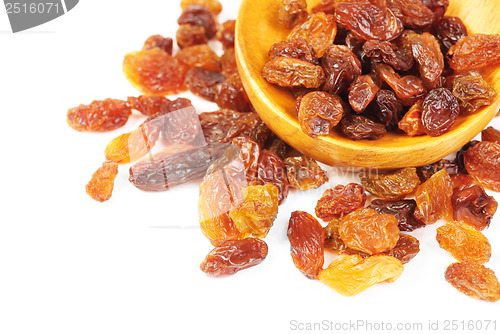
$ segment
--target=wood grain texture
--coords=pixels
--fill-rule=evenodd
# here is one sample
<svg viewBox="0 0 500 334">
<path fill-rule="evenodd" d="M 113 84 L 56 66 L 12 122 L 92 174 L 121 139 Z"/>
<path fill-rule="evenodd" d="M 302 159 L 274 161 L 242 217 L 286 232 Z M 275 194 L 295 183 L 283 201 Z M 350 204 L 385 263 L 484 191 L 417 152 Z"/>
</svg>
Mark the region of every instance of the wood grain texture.
<svg viewBox="0 0 500 334">
<path fill-rule="evenodd" d="M 472 115 L 460 116 L 451 131 L 439 137 L 422 136 L 418 137 L 411 137 L 401 134 L 391 133 L 380 139 L 373 141 L 353 141 L 336 132 L 328 136 L 324 136 L 313 139 L 302 132 L 294 112 L 295 100 L 288 90 L 267 83 L 261 76 L 261 71 L 268 58 L 267 54 L 273 44 L 284 39 L 289 31 L 277 23 L 277 14 L 281 0 L 243 0 L 241 5 L 236 27 L 236 49 L 238 66 L 244 86 L 256 110 L 267 125 L 286 142 L 303 153 L 317 160 L 330 165 L 344 166 L 373 167 L 389 169 L 423 165 L 434 162 L 457 150 L 480 132 L 491 120 L 500 109 L 500 66 L 488 73 L 485 78 L 495 87 L 497 94 L 492 105 Z M 447 15 L 459 16 L 464 22 L 470 33 L 500 33 L 500 18 L 495 14 L 500 12 L 500 1 L 496 0 L 469 1 L 465 0 L 451 0 Z M 308 0 L 309 10 L 320 0 Z"/>
</svg>

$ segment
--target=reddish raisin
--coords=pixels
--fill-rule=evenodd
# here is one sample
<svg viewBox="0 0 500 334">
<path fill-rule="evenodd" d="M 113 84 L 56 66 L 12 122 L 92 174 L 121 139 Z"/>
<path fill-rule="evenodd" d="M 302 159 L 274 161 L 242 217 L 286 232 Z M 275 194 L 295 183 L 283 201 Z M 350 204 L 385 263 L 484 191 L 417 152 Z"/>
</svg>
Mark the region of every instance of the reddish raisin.
<svg viewBox="0 0 500 334">
<path fill-rule="evenodd" d="M 176 54 L 175 58 L 180 62 L 190 67 L 197 67 L 205 69 L 211 71 L 221 71 L 221 65 L 220 60 L 217 54 L 206 44 L 201 44 L 188 47 L 182 49 Z"/>
<path fill-rule="evenodd" d="M 155 48 L 159 48 L 171 55 L 172 55 L 173 47 L 173 42 L 172 38 L 166 38 L 160 35 L 153 35 L 148 38 L 144 44 L 143 49 L 143 50 L 147 50 Z"/>
<path fill-rule="evenodd" d="M 467 70 L 487 67 L 496 65 L 500 63 L 500 34 L 493 35 L 481 34 L 474 34 L 463 38 L 450 48 L 447 55 L 451 58 L 449 62 L 450 67 L 456 71 L 459 72 Z"/>
<path fill-rule="evenodd" d="M 190 24 L 203 27 L 205 30 L 206 38 L 211 39 L 216 35 L 217 29 L 217 21 L 215 15 L 209 10 L 206 7 L 197 5 L 190 5 L 184 9 L 181 15 L 177 21 L 179 25 Z"/>
<path fill-rule="evenodd" d="M 176 34 L 176 38 L 179 48 L 184 48 L 196 45 L 203 44 L 207 44 L 208 40 L 206 36 L 205 29 L 201 26 L 189 24 L 184 24 L 179 26 Z"/>
<path fill-rule="evenodd" d="M 298 99 L 296 109 L 298 113 L 298 120 L 303 131 L 312 138 L 322 135 L 327 135 L 331 132 L 332 128 L 338 124 L 342 118 L 343 114 L 343 110 L 342 101 L 338 95 L 331 95 L 325 92 L 319 91 L 307 93 L 304 97 Z"/>
<path fill-rule="evenodd" d="M 417 207 L 415 200 L 409 200 L 391 201 L 379 199 L 374 199 L 368 207 L 374 209 L 379 213 L 388 214 L 392 214 L 397 218 L 400 231 L 405 231 L 410 232 L 418 228 L 424 227 L 425 223 L 420 220 L 421 219 L 416 218 L 414 214 Z"/>
<path fill-rule="evenodd" d="M 131 109 L 124 100 L 107 99 L 100 101 L 94 101 L 88 105 L 80 105 L 74 108 L 69 109 L 67 113 L 67 122 L 69 126 L 78 131 L 95 131 L 102 132 L 114 130 L 124 125 L 128 120 L 131 113 Z"/>
<path fill-rule="evenodd" d="M 459 103 L 453 94 L 445 88 L 438 88 L 431 91 L 423 101 L 422 122 L 426 134 L 434 137 L 439 136 L 449 131 L 456 120 L 460 112 Z"/>
<path fill-rule="evenodd" d="M 300 23 L 306 20 L 308 16 L 307 8 L 307 4 L 306 0 L 282 0 L 281 4 L 279 8 L 278 17 L 278 22 L 287 28 L 291 28 Z"/>
<path fill-rule="evenodd" d="M 351 183 L 346 185 L 337 185 L 336 187 L 326 190 L 323 195 L 318 201 L 315 210 L 316 216 L 325 221 L 341 218 L 350 213 L 364 206 L 366 199 L 365 189 L 360 185 L 355 183 Z"/>
<path fill-rule="evenodd" d="M 307 88 L 318 88 L 325 82 L 325 76 L 322 67 L 310 63 L 299 59 L 284 57 L 276 57 L 269 60 L 265 65 L 262 71 L 263 77 L 269 82 L 284 87 L 288 87 L 303 86 Z"/>
<path fill-rule="evenodd" d="M 224 49 L 227 49 L 234 48 L 235 34 L 235 27 L 236 21 L 234 20 L 229 20 L 225 22 L 219 28 L 219 29 L 216 36 L 218 40 L 222 43 Z"/>
<path fill-rule="evenodd" d="M 480 142 L 468 149 L 465 155 L 464 161 L 466 169 L 471 176 L 479 183 L 485 187 L 490 188 L 496 191 L 500 191 L 500 143 L 492 142 Z"/>
<path fill-rule="evenodd" d="M 273 45 L 269 51 L 269 55 L 271 58 L 278 57 L 285 57 L 294 58 L 309 62 L 315 65 L 319 65 L 318 57 L 316 53 L 309 43 L 303 38 L 297 38 L 299 39 L 285 40 L 280 42 Z"/>
<path fill-rule="evenodd" d="M 209 101 L 215 102 L 216 89 L 217 85 L 225 81 L 225 76 L 221 73 L 216 71 L 212 71 L 201 68 L 192 68 L 187 72 L 185 80 L 186 85 L 190 91 L 194 94 L 203 98 Z"/>
<path fill-rule="evenodd" d="M 112 194 L 113 189 L 114 185 L 114 181 L 118 172 L 118 163 L 114 161 L 106 161 L 92 176 L 91 180 L 89 182 L 85 187 L 87 194 L 97 201 L 102 202 L 109 200 Z"/>
</svg>

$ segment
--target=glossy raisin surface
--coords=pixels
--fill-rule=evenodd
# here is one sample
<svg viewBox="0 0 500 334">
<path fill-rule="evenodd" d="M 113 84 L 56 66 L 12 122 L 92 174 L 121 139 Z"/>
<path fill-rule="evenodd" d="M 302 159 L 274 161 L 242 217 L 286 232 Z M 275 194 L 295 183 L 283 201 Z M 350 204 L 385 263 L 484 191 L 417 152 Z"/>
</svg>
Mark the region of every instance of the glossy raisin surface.
<svg viewBox="0 0 500 334">
<path fill-rule="evenodd" d="M 465 222 L 473 226 L 479 230 L 482 230 L 488 227 L 494 214 L 497 210 L 498 204 L 495 199 L 487 194 L 482 186 L 470 184 L 468 180 L 463 184 L 455 177 L 451 177 L 454 184 L 454 189 L 452 197 L 453 213 L 454 220 Z"/>
<path fill-rule="evenodd" d="M 300 156 L 298 157 L 290 157 L 284 160 L 285 165 L 287 169 L 287 176 L 291 186 L 299 190 L 305 190 L 317 188 L 328 181 L 327 173 L 324 171 L 314 159 L 304 156 Z"/>
<path fill-rule="evenodd" d="M 287 28 L 292 28 L 296 25 L 303 22 L 307 19 L 308 15 L 307 8 L 307 4 L 306 0 L 282 0 L 279 8 L 278 17 L 278 22 Z"/>
<path fill-rule="evenodd" d="M 451 68 L 458 72 L 474 69 L 497 65 L 500 61 L 500 34 L 493 35 L 481 34 L 472 34 L 461 39 L 449 49 L 448 56 L 450 59 L 449 64 Z"/>
<path fill-rule="evenodd" d="M 496 191 L 500 191 L 500 143 L 492 142 L 480 142 L 468 149 L 466 153 L 465 152 L 464 162 L 466 169 L 471 176 L 479 183 L 485 187 Z"/>
<path fill-rule="evenodd" d="M 217 20 L 214 14 L 210 10 L 203 6 L 197 5 L 190 5 L 183 9 L 183 11 L 181 15 L 177 21 L 179 25 L 189 24 L 203 27 L 205 30 L 206 38 L 211 39 L 216 35 L 217 29 Z"/>
<path fill-rule="evenodd" d="M 122 127 L 128 120 L 131 113 L 131 109 L 125 101 L 113 99 L 107 99 L 100 101 L 94 101 L 88 105 L 80 105 L 74 108 L 69 109 L 67 113 L 67 122 L 69 126 L 78 131 L 92 131 L 101 132 L 110 131 Z"/>
<path fill-rule="evenodd" d="M 269 56 L 272 58 L 277 57 L 285 57 L 294 58 L 309 62 L 315 65 L 319 65 L 319 61 L 317 55 L 315 51 L 309 43 L 303 38 L 299 38 L 297 39 L 285 40 L 277 43 L 272 46 L 269 52 Z"/>
<path fill-rule="evenodd" d="M 500 131 L 490 126 L 482 131 L 481 134 L 481 140 L 484 141 L 495 142 L 500 144 Z"/>
<path fill-rule="evenodd" d="M 457 119 L 460 112 L 459 104 L 456 98 L 448 89 L 442 88 L 438 88 L 431 91 L 426 97 L 423 102 L 422 121 L 423 126 L 426 133 L 431 136 L 439 136 L 449 131 Z"/>
<path fill-rule="evenodd" d="M 444 16 L 435 26 L 435 35 L 439 42 L 443 53 L 446 54 L 450 48 L 454 45 L 461 39 L 468 35 L 467 29 L 461 19 L 457 17 L 448 16 Z"/>
<path fill-rule="evenodd" d="M 178 45 L 180 49 L 196 45 L 205 44 L 209 41 L 206 36 L 205 29 L 201 26 L 189 24 L 180 25 L 176 33 L 176 40 Z"/>
<path fill-rule="evenodd" d="M 143 50 L 147 50 L 155 48 L 159 48 L 171 55 L 172 55 L 173 49 L 173 42 L 172 38 L 166 38 L 160 35 L 153 35 L 148 38 L 145 42 L 143 48 Z"/>
<path fill-rule="evenodd" d="M 366 199 L 365 189 L 361 185 L 354 183 L 350 183 L 346 185 L 338 185 L 325 191 L 322 197 L 318 201 L 315 210 L 316 216 L 325 221 L 341 218 L 350 213 L 364 206 Z"/>
<path fill-rule="evenodd" d="M 452 92 L 459 102 L 460 108 L 463 113 L 474 113 L 483 107 L 488 106 L 492 103 L 496 94 L 495 89 L 479 75 L 469 75 L 465 76 L 459 76 L 452 80 Z"/>
<path fill-rule="evenodd" d="M 362 70 L 360 61 L 348 47 L 343 45 L 330 45 L 325 51 L 324 56 L 320 61 L 326 75 L 326 81 L 323 89 L 332 94 L 334 94 L 347 91 L 352 82 L 360 75 Z"/>
<path fill-rule="evenodd" d="M 407 195 L 413 193 L 416 188 L 420 183 L 420 181 L 415 168 L 406 168 L 394 172 L 386 173 L 380 173 L 378 172 L 374 173 L 368 172 L 361 176 L 361 183 L 366 190 L 375 195 L 387 200 L 396 200 L 403 199 Z"/>
<path fill-rule="evenodd" d="M 235 28 L 236 20 L 229 20 L 225 22 L 219 27 L 219 28 L 217 32 L 216 37 L 222 44 L 224 49 L 227 49 L 234 48 L 235 36 Z"/>
<path fill-rule="evenodd" d="M 211 71 L 216 71 L 220 72 L 222 70 L 221 67 L 220 59 L 216 53 L 206 44 L 201 44 L 188 47 L 182 49 L 176 54 L 175 58 L 180 62 L 190 67 L 197 67 L 205 69 Z"/>
<path fill-rule="evenodd" d="M 356 78 L 349 88 L 349 97 L 348 95 L 349 102 L 352 108 L 355 112 L 360 113 L 364 111 L 372 100 L 375 98 L 379 90 L 379 88 L 374 82 L 372 78 L 368 75 L 363 75 Z"/>
<path fill-rule="evenodd" d="M 392 214 L 397 218 L 398 222 L 398 227 L 401 231 L 410 232 L 418 228 L 424 227 L 425 223 L 414 215 L 417 205 L 415 200 L 405 200 L 393 201 L 378 199 L 374 199 L 368 207 L 375 210 L 379 213 L 384 214 Z"/>
<path fill-rule="evenodd" d="M 295 26 L 291 31 L 287 37 L 287 39 L 292 40 L 300 38 L 304 38 L 313 48 L 320 59 L 324 54 L 327 47 L 333 44 L 337 30 L 337 25 L 333 16 L 334 15 L 327 15 L 323 12 L 319 12 L 311 15 L 302 23 Z"/>
<path fill-rule="evenodd" d="M 452 182 L 450 177 L 444 168 L 431 176 L 431 178 L 416 188 L 415 193 L 415 198 L 418 209 L 415 213 L 419 219 L 423 220 L 427 224 L 431 224 L 442 218 L 448 220 L 452 218 L 453 211 L 451 201 L 451 197 L 453 193 Z"/>
<path fill-rule="evenodd" d="M 212 102 L 215 102 L 216 89 L 218 84 L 222 83 L 226 80 L 225 76 L 221 73 L 217 71 L 212 71 L 201 68 L 194 67 L 190 69 L 186 74 L 185 83 L 188 88 L 192 93 L 205 99 Z"/>
<path fill-rule="evenodd" d="M 333 95 L 320 91 L 316 91 L 307 94 L 301 98 L 298 99 L 296 109 L 298 113 L 298 119 L 302 130 L 308 135 L 313 138 L 322 135 L 328 135 L 337 124 L 341 121 L 344 111 L 341 98 L 337 95 Z"/>
<path fill-rule="evenodd" d="M 413 56 L 418 64 L 420 76 L 425 86 L 430 89 L 435 88 L 442 73 L 444 68 L 444 60 L 439 43 L 435 37 L 429 33 L 425 32 L 421 34 L 411 34 L 406 37 L 411 45 Z"/>
<path fill-rule="evenodd" d="M 283 57 L 276 57 L 269 60 L 265 65 L 262 71 L 262 76 L 269 82 L 284 87 L 289 87 L 302 86 L 308 88 L 317 88 L 323 84 L 325 80 L 325 76 L 322 67 L 309 63 L 309 62 L 293 58 Z"/>
<path fill-rule="evenodd" d="M 447 269 L 445 273 L 445 279 L 459 291 L 471 297 L 482 300 L 493 302 L 500 300 L 500 284 L 495 274 L 491 269 L 487 268 L 483 265 L 470 261 L 465 261 L 452 264 Z"/>
<path fill-rule="evenodd" d="M 364 139 L 369 140 L 374 140 L 382 137 L 386 135 L 387 133 L 386 127 L 383 124 L 375 122 L 366 117 L 359 115 L 355 115 L 348 113 L 341 119 L 341 129 L 344 134 L 349 138 L 353 140 L 360 140 Z"/>
<path fill-rule="evenodd" d="M 411 106 L 409 110 L 402 118 L 398 123 L 398 128 L 403 131 L 409 136 L 417 136 L 425 134 L 425 130 L 422 123 L 422 104 L 423 100 L 419 100 L 412 106 Z"/>
</svg>

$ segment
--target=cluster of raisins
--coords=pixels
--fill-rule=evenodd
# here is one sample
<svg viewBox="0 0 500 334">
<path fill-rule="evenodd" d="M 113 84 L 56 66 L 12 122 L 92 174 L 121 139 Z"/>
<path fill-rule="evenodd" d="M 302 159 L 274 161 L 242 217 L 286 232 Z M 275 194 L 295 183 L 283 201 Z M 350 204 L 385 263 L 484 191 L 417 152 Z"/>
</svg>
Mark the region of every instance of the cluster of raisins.
<svg viewBox="0 0 500 334">
<path fill-rule="evenodd" d="M 449 1 L 401 0 L 376 1 L 364 0 L 323 0 L 308 13 L 306 0 L 283 0 L 279 8 L 278 21 L 290 31 L 286 39 L 273 45 L 269 52 L 269 59 L 262 69 L 262 75 L 268 82 L 291 90 L 296 99 L 296 115 L 302 130 L 308 135 L 314 137 L 331 134 L 336 127 L 348 138 L 354 140 L 375 140 L 393 131 L 410 136 L 426 135 L 439 136 L 450 131 L 460 114 L 473 113 L 491 104 L 495 95 L 494 88 L 483 79 L 481 69 L 500 63 L 500 35 L 468 34 L 465 26 L 459 17 L 444 16 Z"/>
</svg>

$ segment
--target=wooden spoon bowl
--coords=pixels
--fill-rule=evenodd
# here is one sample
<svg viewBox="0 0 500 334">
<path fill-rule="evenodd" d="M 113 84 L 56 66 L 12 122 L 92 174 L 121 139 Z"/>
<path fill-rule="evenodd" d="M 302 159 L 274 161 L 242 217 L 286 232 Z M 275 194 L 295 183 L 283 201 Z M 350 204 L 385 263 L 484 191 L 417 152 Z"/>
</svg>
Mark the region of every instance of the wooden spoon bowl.
<svg viewBox="0 0 500 334">
<path fill-rule="evenodd" d="M 478 134 L 488 124 L 498 111 L 500 106 L 500 67 L 488 72 L 485 79 L 492 84 L 497 92 L 493 104 L 474 114 L 460 116 L 450 132 L 438 137 L 423 136 L 411 137 L 401 133 L 393 132 L 377 140 L 371 141 L 367 140 L 355 141 L 349 139 L 339 132 L 316 138 L 312 138 L 302 132 L 295 113 L 295 100 L 289 91 L 269 83 L 262 78 L 261 71 L 268 58 L 268 51 L 273 44 L 285 39 L 289 31 L 277 22 L 278 8 L 282 0 L 242 0 L 236 27 L 236 57 L 242 81 L 251 101 L 264 122 L 281 138 L 290 145 L 304 154 L 329 165 L 367 167 L 375 167 L 385 169 L 392 169 L 413 166 L 420 166 L 434 162 L 457 150 Z M 500 1 L 494 0 L 471 1 L 465 0 L 451 0 L 446 15 L 461 17 L 470 33 L 500 33 L 500 20 L 496 14 L 500 12 Z M 309 11 L 320 0 L 307 0 Z"/>
</svg>

